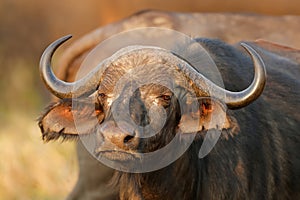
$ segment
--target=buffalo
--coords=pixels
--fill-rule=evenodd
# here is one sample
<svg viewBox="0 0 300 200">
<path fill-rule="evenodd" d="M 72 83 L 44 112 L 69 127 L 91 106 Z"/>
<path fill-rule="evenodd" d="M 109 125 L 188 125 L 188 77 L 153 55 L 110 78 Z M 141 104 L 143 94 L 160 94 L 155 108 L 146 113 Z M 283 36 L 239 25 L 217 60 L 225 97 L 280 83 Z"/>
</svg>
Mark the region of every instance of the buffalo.
<svg viewBox="0 0 300 200">
<path fill-rule="evenodd" d="M 214 61 L 224 80 L 225 89 L 209 80 L 184 58 L 174 52 L 161 48 L 143 45 L 126 47 L 119 51 L 102 63 L 105 67 L 97 68 L 84 77 L 72 83 L 67 83 L 57 78 L 52 71 L 51 58 L 56 49 L 70 37 L 64 37 L 51 44 L 45 51 L 41 59 L 40 69 L 42 78 L 49 91 L 60 99 L 57 103 L 50 105 L 38 121 L 45 141 L 61 138 L 66 139 L 93 135 L 96 145 L 93 151 L 95 157 L 112 160 L 120 165 L 140 160 L 139 154 L 153 152 L 167 145 L 179 135 L 179 145 L 192 138 L 190 146 L 176 161 L 160 169 L 145 173 L 134 173 L 115 170 L 111 183 L 114 187 L 108 195 L 110 199 L 117 196 L 121 199 L 299 199 L 299 178 L 300 174 L 299 141 L 300 116 L 298 112 L 300 92 L 296 89 L 300 86 L 298 78 L 300 74 L 299 51 L 278 45 L 264 42 L 244 43 L 233 46 L 216 39 L 194 38 L 193 41 L 203 47 Z M 211 129 L 220 132 L 220 139 L 208 155 L 199 160 L 198 153 Z M 163 116 L 165 122 L 156 134 L 149 137 L 139 137 L 148 132 L 143 129 L 135 128 L 134 124 L 144 127 L 157 127 Z M 80 124 L 91 124 L 97 126 L 78 131 L 74 122 L 77 114 Z M 123 111 L 127 102 L 129 111 L 126 115 L 114 115 L 113 111 Z M 219 116 L 224 116 L 224 120 L 210 123 Z M 90 123 L 90 118 L 98 119 L 96 124 Z M 87 176 L 97 176 L 91 170 Z M 133 75 L 119 83 L 128 74 Z M 181 109 L 182 104 L 188 110 Z M 121 122 L 123 128 L 117 124 Z M 254 73 L 250 70 L 254 67 Z"/>
</svg>

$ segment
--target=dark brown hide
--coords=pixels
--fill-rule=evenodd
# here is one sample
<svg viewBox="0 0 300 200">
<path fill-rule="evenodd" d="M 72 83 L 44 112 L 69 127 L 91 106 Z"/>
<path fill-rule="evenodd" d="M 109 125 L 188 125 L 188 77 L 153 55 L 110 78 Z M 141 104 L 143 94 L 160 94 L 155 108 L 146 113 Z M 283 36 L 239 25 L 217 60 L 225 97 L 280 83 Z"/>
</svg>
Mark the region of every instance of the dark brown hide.
<svg viewBox="0 0 300 200">
<path fill-rule="evenodd" d="M 145 174 L 129 174 L 116 172 L 114 178 L 117 191 L 105 189 L 105 182 L 110 179 L 112 172 L 90 156 L 79 141 L 78 151 L 80 170 L 78 182 L 69 199 L 85 199 L 89 198 L 106 199 L 112 199 L 114 195 L 120 195 L 124 199 L 264 199 L 299 199 L 300 162 L 299 153 L 299 134 L 300 114 L 294 111 L 299 110 L 300 86 L 299 78 L 300 74 L 299 50 L 285 47 L 260 40 L 251 43 L 263 58 L 267 67 L 268 77 L 266 88 L 263 94 L 256 102 L 241 110 L 228 112 L 232 129 L 222 132 L 223 136 L 209 155 L 203 159 L 198 159 L 197 155 L 201 142 L 201 138 L 193 143 L 187 152 L 173 164 L 161 170 Z M 61 62 L 63 67 L 60 76 L 65 80 L 72 81 L 80 64 L 91 48 L 107 37 L 118 32 L 136 27 L 149 26 L 169 27 L 186 33 L 193 36 L 218 37 L 230 43 L 234 43 L 241 40 L 262 38 L 293 45 L 299 40 L 298 22 L 297 17 L 276 17 L 222 14 L 187 14 L 165 13 L 153 11 L 139 14 L 117 23 L 99 29 L 89 34 L 73 44 L 66 52 Z M 221 73 L 227 89 L 235 91 L 239 91 L 248 86 L 252 79 L 252 63 L 246 53 L 237 45 L 233 47 L 216 40 L 206 39 L 197 39 L 210 54 L 216 63 Z M 51 130 L 49 139 L 55 139 L 67 130 L 59 125 L 52 127 L 52 121 L 46 121 L 42 131 Z M 60 115 L 67 123 L 71 123 L 68 112 Z M 278 30 L 279 26 L 286 26 L 287 33 L 283 34 Z M 44 119 L 55 119 L 47 115 L 52 110 L 57 109 L 62 112 L 59 107 L 52 107 Z M 233 22 L 225 27 L 228 21 Z M 57 105 L 64 105 L 63 101 Z M 190 27 L 199 27 L 194 29 Z"/>
</svg>

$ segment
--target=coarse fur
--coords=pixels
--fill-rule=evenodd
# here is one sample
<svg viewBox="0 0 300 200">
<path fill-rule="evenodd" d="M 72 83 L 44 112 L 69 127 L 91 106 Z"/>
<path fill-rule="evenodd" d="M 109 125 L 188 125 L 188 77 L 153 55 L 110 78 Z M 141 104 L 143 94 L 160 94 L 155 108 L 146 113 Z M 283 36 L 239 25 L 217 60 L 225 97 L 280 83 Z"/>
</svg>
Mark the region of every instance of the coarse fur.
<svg viewBox="0 0 300 200">
<path fill-rule="evenodd" d="M 203 137 L 198 137 L 189 148 L 187 152 L 177 161 L 163 169 L 153 172 L 142 174 L 125 173 L 116 171 L 114 177 L 115 184 L 120 188 L 120 198 L 123 199 L 292 199 L 295 194 L 297 185 L 295 177 L 299 177 L 299 172 L 295 171 L 295 165 L 299 164 L 299 159 L 290 159 L 291 151 L 296 151 L 299 143 L 299 137 L 297 131 L 299 126 L 294 119 L 282 119 L 279 126 L 275 118 L 280 117 L 278 107 L 272 107 L 262 98 L 250 106 L 239 111 L 231 113 L 237 120 L 240 129 L 234 129 L 239 133 L 228 133 L 229 130 L 223 130 L 228 137 L 220 139 L 217 144 L 209 155 L 202 159 L 197 158 L 200 147 L 203 141 Z M 219 41 L 213 41 L 209 44 L 209 40 L 204 40 L 205 44 L 210 46 L 218 59 L 217 62 L 219 69 L 223 69 L 223 75 L 228 76 L 235 76 L 241 68 L 247 69 L 251 69 L 251 63 L 247 57 L 229 46 Z M 174 131 L 171 127 L 177 122 L 173 120 L 171 126 L 163 128 L 166 132 L 162 133 L 163 137 L 168 137 Z M 293 98 L 290 103 L 291 107 L 297 108 L 298 104 Z M 294 80 L 286 80 L 285 84 L 295 84 Z M 288 96 L 291 95 L 284 91 L 280 91 L 282 96 Z M 231 68 L 236 65 L 237 67 L 237 72 Z M 160 138 L 160 141 L 167 141 L 167 138 Z M 277 72 L 269 72 L 271 76 Z M 285 100 L 277 98 L 277 102 Z M 247 83 L 240 82 L 241 85 L 246 85 Z M 230 72 L 226 67 L 231 66 Z M 285 127 L 288 124 L 292 124 L 292 126 Z M 271 93 L 276 93 L 273 88 Z M 266 94 L 270 90 L 266 88 Z M 220 63 L 227 63 L 221 66 Z M 238 58 L 234 60 L 231 58 Z"/>
<path fill-rule="evenodd" d="M 120 199 L 146 200 L 151 199 L 297 199 L 299 195 L 300 160 L 299 155 L 299 142 L 300 119 L 299 114 L 294 111 L 299 109 L 299 102 L 300 92 L 291 89 L 300 87 L 299 77 L 300 73 L 299 63 L 281 59 L 271 54 L 262 54 L 263 58 L 267 61 L 268 81 L 265 91 L 259 99 L 250 105 L 240 110 L 226 112 L 231 124 L 230 128 L 222 129 L 222 136 L 211 152 L 202 159 L 198 159 L 198 153 L 203 141 L 203 136 L 206 130 L 201 130 L 190 147 L 177 161 L 162 169 L 153 172 L 143 173 L 128 173 L 116 171 L 112 180 L 112 185 L 118 188 Z M 217 40 L 203 39 L 196 39 L 209 53 L 214 60 L 221 73 L 227 89 L 238 91 L 248 86 L 252 76 L 251 69 L 253 68 L 251 60 L 246 53 L 234 47 Z M 181 115 L 176 98 L 172 98 L 169 106 L 168 119 L 162 132 L 151 138 L 140 140 L 138 145 L 132 148 L 143 152 L 152 151 L 168 143 L 173 137 L 180 122 Z M 40 118 L 40 124 L 43 135 L 47 140 L 57 139 L 65 130 L 59 131 L 59 134 L 43 129 L 42 120 L 48 113 Z M 144 113 L 145 106 L 133 106 L 133 113 Z M 139 104 L 146 104 L 146 98 L 138 97 L 142 100 L 135 103 Z M 142 122 L 145 117 L 136 120 Z M 280 68 L 286 66 L 285 71 Z"/>
</svg>

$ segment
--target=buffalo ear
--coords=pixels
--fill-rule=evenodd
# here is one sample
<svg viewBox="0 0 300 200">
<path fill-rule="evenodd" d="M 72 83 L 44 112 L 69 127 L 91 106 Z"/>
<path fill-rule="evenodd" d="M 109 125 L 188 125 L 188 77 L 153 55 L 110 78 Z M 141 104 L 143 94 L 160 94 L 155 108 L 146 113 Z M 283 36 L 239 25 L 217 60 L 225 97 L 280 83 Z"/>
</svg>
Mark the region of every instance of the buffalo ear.
<svg viewBox="0 0 300 200">
<path fill-rule="evenodd" d="M 193 109 L 193 112 L 187 112 L 182 115 L 180 120 L 179 127 L 182 133 L 203 133 L 208 130 L 213 129 L 220 129 L 218 130 L 229 129 L 231 126 L 230 121 L 226 113 L 226 107 L 216 100 L 213 100 L 209 98 L 203 98 L 199 100 L 197 100 L 197 108 L 199 109 Z"/>
<path fill-rule="evenodd" d="M 78 135 L 83 134 L 89 134 L 95 126 L 98 121 L 102 116 L 103 113 L 95 108 L 95 105 L 81 103 L 80 106 L 76 106 L 76 108 L 72 108 L 72 100 L 65 100 L 51 105 L 47 108 L 45 113 L 38 119 L 38 124 L 42 133 L 42 137 L 44 141 L 56 140 L 60 138 L 64 140 L 69 139 L 74 139 L 78 138 Z M 76 122 L 75 124 L 74 115 L 76 115 Z"/>
</svg>

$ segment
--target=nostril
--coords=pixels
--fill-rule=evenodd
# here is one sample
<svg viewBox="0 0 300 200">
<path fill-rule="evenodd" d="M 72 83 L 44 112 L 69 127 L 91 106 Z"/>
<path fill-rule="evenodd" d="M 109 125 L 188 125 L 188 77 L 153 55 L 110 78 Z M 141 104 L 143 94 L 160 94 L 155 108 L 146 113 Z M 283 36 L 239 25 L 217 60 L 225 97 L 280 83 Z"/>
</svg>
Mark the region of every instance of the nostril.
<svg viewBox="0 0 300 200">
<path fill-rule="evenodd" d="M 127 143 L 134 138 L 134 136 L 128 135 L 124 138 L 123 142 L 126 143 Z"/>
</svg>

